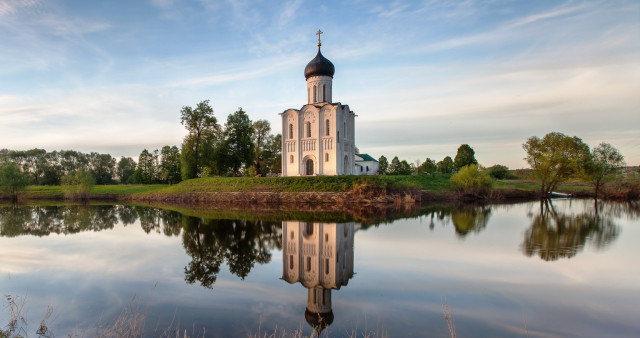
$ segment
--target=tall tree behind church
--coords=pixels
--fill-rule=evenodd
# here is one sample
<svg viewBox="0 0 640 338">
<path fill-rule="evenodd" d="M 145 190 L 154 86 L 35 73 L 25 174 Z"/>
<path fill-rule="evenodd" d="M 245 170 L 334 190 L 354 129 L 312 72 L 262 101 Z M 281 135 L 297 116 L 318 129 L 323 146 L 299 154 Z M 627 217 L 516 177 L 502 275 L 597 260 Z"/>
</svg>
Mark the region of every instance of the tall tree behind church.
<svg viewBox="0 0 640 338">
<path fill-rule="evenodd" d="M 181 111 L 181 122 L 190 133 L 183 140 L 181 155 L 181 165 L 183 179 L 187 179 L 204 176 L 206 167 L 210 166 L 213 160 L 214 150 L 220 137 L 221 129 L 214 114 L 213 108 L 209 105 L 209 100 L 204 100 L 197 104 L 195 108 L 184 106 Z"/>
</svg>

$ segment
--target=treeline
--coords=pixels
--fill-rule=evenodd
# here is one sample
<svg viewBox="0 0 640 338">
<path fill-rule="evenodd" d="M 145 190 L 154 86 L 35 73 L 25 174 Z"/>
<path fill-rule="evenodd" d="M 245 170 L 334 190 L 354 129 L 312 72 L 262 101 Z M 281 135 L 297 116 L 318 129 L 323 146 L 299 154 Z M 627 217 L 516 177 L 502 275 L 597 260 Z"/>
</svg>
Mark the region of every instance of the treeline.
<svg viewBox="0 0 640 338">
<path fill-rule="evenodd" d="M 200 102 L 195 108 L 184 106 L 181 111 L 181 121 L 189 132 L 183 141 L 181 148 L 167 145 L 158 150 L 142 150 L 137 161 L 130 157 L 115 158 L 110 155 L 95 152 L 87 153 L 71 150 L 49 151 L 37 148 L 22 151 L 5 149 L 0 150 L 0 164 L 9 163 L 16 164 L 10 168 L 3 165 L 3 171 L 15 168 L 27 177 L 27 184 L 36 185 L 56 185 L 65 184 L 65 177 L 78 176 L 88 177 L 92 184 L 104 185 L 111 184 L 174 184 L 186 179 L 207 176 L 265 176 L 279 173 L 281 165 L 280 152 L 281 135 L 271 135 L 271 126 L 267 120 L 251 121 L 246 113 L 240 108 L 234 113 L 229 115 L 224 128 L 218 124 L 208 100 Z M 8 176 L 7 180 L 17 181 Z"/>
<path fill-rule="evenodd" d="M 396 155 L 389 164 L 387 157 L 383 155 L 378 159 L 379 167 L 379 174 L 386 175 L 434 174 L 438 173 L 443 174 L 450 174 L 466 166 L 478 163 L 475 157 L 475 151 L 467 144 L 461 144 L 458 149 L 454 159 L 449 156 L 445 156 L 442 160 L 437 162 L 429 157 L 423 162 L 417 160 L 413 163 L 409 163 L 405 160 L 400 161 Z M 506 166 L 497 165 L 488 169 L 492 172 L 491 176 L 498 179 L 508 178 L 509 170 Z"/>
<path fill-rule="evenodd" d="M 128 163 L 124 158 L 118 161 L 110 155 L 93 152 L 87 154 L 73 150 L 47 151 L 43 149 L 34 148 L 26 151 L 3 149 L 0 150 L 0 163 L 13 162 L 28 179 L 28 183 L 34 185 L 60 185 L 64 176 L 77 171 L 89 171 L 97 184 L 112 184 L 128 177 L 122 176 L 127 174 Z M 136 168 L 133 161 L 133 168 L 129 176 L 133 175 Z"/>
</svg>

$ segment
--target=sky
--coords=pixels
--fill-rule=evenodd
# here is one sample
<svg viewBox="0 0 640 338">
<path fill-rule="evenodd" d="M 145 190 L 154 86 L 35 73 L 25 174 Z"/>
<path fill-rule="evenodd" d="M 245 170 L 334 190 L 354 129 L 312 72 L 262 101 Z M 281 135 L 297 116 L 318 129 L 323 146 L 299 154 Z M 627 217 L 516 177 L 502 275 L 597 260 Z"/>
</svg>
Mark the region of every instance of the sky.
<svg viewBox="0 0 640 338">
<path fill-rule="evenodd" d="M 390 1 L 366 0 L 315 1 L 175 0 L 99 1 L 69 0 L 0 0 L 0 148 L 19 150 L 43 148 L 49 151 L 67 149 L 137 158 L 143 149 L 154 150 L 166 145 L 180 145 L 187 132 L 180 122 L 180 109 L 208 99 L 220 124 L 241 106 L 253 120 L 267 119 L 274 133 L 281 133 L 280 112 L 307 104 L 304 67 L 317 53 L 317 30 L 322 29 L 322 54 L 334 63 L 333 98 L 356 112 L 356 146 L 364 153 L 410 161 L 454 157 L 460 144 L 470 144 L 482 166 L 502 164 L 514 169 L 527 167 L 522 144 L 531 136 L 541 137 L 553 131 L 579 137 L 592 148 L 604 141 L 619 149 L 628 165 L 640 165 L 640 1 Z"/>
</svg>

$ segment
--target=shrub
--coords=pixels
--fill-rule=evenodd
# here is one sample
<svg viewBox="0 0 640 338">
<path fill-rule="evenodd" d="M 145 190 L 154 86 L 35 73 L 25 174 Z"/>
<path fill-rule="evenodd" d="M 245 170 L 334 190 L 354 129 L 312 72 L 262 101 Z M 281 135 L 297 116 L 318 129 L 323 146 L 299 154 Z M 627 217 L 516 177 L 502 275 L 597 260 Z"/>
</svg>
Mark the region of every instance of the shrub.
<svg viewBox="0 0 640 338">
<path fill-rule="evenodd" d="M 492 183 L 491 177 L 489 175 L 486 170 L 480 170 L 477 164 L 473 164 L 461 168 L 459 172 L 451 176 L 450 180 L 454 187 L 461 193 L 475 195 L 482 195 L 488 193 L 491 187 Z"/>
<path fill-rule="evenodd" d="M 69 173 L 62 178 L 62 185 L 67 186 L 67 196 L 73 199 L 86 200 L 88 199 L 89 192 L 95 183 L 95 180 L 93 176 L 89 171 L 83 170 L 78 170 Z"/>
<path fill-rule="evenodd" d="M 8 194 L 13 201 L 17 201 L 18 192 L 24 189 L 28 185 L 29 181 L 28 177 L 22 172 L 17 164 L 13 162 L 5 162 L 0 164 L 0 191 Z"/>
</svg>

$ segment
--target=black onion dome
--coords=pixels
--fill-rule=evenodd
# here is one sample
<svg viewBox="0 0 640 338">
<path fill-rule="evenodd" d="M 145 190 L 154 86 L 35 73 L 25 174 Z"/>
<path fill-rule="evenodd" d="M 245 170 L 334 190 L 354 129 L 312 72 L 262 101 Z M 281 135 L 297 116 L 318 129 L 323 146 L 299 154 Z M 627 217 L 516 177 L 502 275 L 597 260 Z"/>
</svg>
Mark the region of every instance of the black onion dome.
<svg viewBox="0 0 640 338">
<path fill-rule="evenodd" d="M 335 72 L 335 68 L 332 62 L 324 57 L 321 53 L 320 47 L 316 56 L 306 66 L 304 72 L 305 78 L 307 79 L 312 76 L 328 76 L 333 77 Z"/>
<path fill-rule="evenodd" d="M 305 318 L 308 324 L 312 326 L 320 338 L 321 332 L 333 323 L 334 319 L 334 315 L 332 310 L 327 313 L 322 313 L 312 312 L 307 309 L 305 311 Z"/>
</svg>

